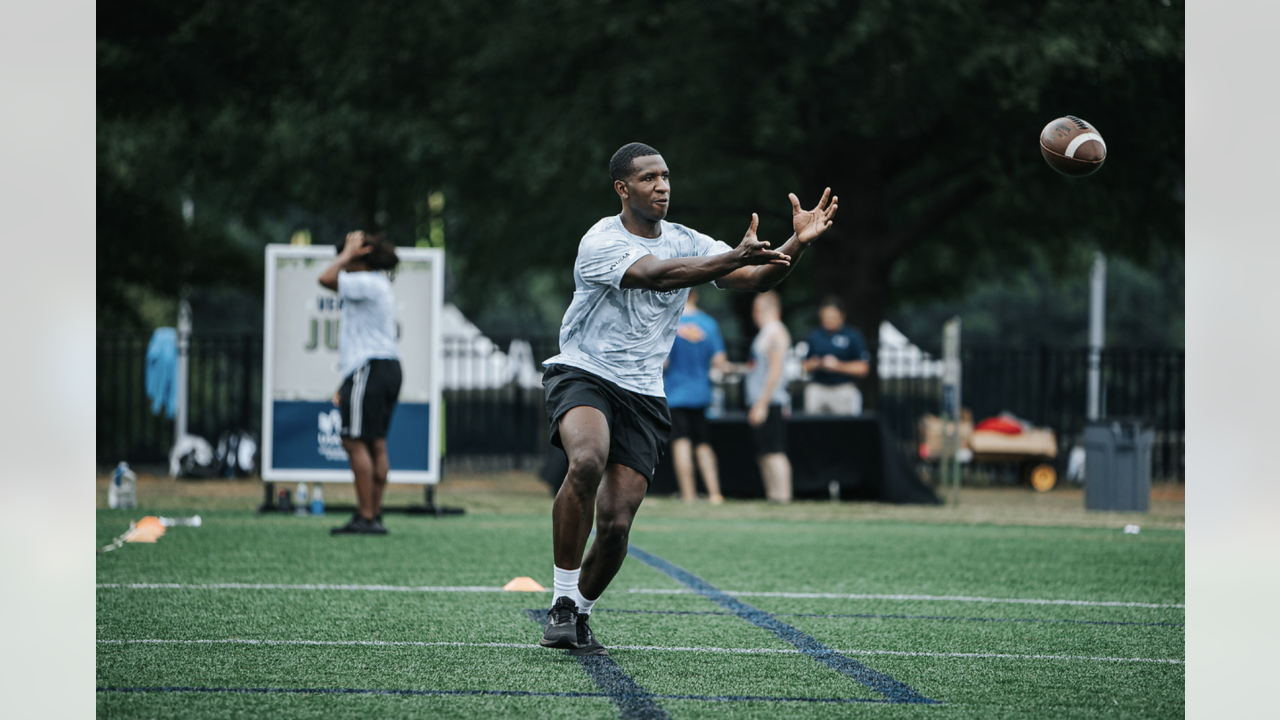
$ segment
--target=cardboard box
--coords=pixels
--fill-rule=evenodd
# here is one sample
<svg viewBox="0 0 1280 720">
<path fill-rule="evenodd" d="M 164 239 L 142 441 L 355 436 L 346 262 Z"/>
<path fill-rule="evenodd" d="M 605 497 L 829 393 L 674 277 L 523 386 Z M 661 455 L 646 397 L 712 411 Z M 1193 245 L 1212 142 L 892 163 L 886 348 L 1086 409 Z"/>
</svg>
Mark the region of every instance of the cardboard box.
<svg viewBox="0 0 1280 720">
<path fill-rule="evenodd" d="M 926 414 L 920 419 L 919 427 L 921 440 L 920 455 L 925 460 L 937 460 L 941 455 L 944 436 L 944 429 L 949 430 L 954 423 L 945 423 L 940 417 L 930 414 Z M 972 412 L 967 408 L 962 410 L 959 428 L 959 443 L 958 448 L 968 448 L 969 439 L 973 432 Z"/>
<path fill-rule="evenodd" d="M 1041 456 L 1051 458 L 1057 456 L 1056 438 L 1051 430 L 1043 428 L 1031 428 L 1019 434 L 1009 434 L 1000 432 L 979 430 L 972 433 L 969 439 L 969 447 L 980 461 L 984 456 L 1015 455 Z"/>
</svg>

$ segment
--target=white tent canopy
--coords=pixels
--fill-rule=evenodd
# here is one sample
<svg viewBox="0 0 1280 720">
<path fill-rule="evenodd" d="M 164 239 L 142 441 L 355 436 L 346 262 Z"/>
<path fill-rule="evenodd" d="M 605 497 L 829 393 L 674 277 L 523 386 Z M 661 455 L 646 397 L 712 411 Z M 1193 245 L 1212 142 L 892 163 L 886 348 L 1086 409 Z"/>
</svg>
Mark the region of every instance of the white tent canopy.
<svg viewBox="0 0 1280 720">
<path fill-rule="evenodd" d="M 455 305 L 446 302 L 442 311 L 442 333 L 444 345 L 444 373 L 443 388 L 448 389 L 475 389 L 505 387 L 514 380 L 523 388 L 541 387 L 540 359 L 534 358 L 531 345 L 525 340 L 513 340 L 505 352 L 467 319 Z"/>
<path fill-rule="evenodd" d="M 919 377 L 941 377 L 943 361 L 933 358 L 911 342 L 907 337 L 888 321 L 882 321 L 879 328 L 878 370 L 880 378 Z"/>
</svg>

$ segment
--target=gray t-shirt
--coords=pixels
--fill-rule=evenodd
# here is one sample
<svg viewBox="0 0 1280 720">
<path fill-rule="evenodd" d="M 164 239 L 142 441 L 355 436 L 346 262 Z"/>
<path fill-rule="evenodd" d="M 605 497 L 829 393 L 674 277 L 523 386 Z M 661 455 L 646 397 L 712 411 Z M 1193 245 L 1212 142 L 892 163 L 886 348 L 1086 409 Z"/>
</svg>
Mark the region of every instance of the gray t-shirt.
<svg viewBox="0 0 1280 720">
<path fill-rule="evenodd" d="M 399 359 L 396 337 L 395 302 L 390 280 L 385 273 L 378 271 L 344 272 L 338 274 L 338 295 L 342 303 L 342 311 L 339 335 L 339 371 L 344 379 L 370 359 Z"/>
<path fill-rule="evenodd" d="M 652 239 L 636 236 L 625 230 L 620 215 L 601 219 L 581 239 L 574 268 L 575 294 L 560 327 L 560 354 L 544 361 L 544 365 L 559 364 L 575 367 L 605 378 L 630 391 L 663 398 L 663 365 L 671 349 L 689 289 L 661 292 L 637 288 L 621 289 L 620 284 L 627 269 L 643 256 L 652 255 L 661 260 L 716 255 L 733 250 L 731 246 L 678 224 L 661 221 L 661 237 Z"/>
<path fill-rule="evenodd" d="M 790 335 L 781 321 L 773 321 L 761 328 L 751 344 L 750 353 L 750 368 L 744 380 L 744 387 L 747 403 L 753 406 L 762 395 L 771 366 L 769 348 L 772 343 L 780 343 L 785 347 L 790 345 Z M 769 401 L 770 405 L 789 406 L 790 400 L 786 386 L 785 365 L 782 373 L 773 389 Z"/>
</svg>

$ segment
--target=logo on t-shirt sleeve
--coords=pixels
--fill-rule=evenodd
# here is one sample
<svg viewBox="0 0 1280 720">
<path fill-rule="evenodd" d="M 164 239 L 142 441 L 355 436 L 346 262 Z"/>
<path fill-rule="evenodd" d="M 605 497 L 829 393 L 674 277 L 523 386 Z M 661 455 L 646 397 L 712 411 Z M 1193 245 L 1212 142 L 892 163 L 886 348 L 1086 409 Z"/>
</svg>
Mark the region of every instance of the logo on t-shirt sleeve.
<svg viewBox="0 0 1280 720">
<path fill-rule="evenodd" d="M 630 249 L 617 259 L 614 262 L 609 268 L 610 273 L 614 270 L 623 262 L 637 252 L 635 249 Z"/>
</svg>

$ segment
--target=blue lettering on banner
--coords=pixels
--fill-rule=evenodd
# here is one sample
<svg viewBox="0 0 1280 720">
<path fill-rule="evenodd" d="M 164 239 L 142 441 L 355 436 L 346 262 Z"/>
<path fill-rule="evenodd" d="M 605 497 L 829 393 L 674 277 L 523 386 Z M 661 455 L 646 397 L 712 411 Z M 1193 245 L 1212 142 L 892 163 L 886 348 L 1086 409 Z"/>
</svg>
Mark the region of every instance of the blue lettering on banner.
<svg viewBox="0 0 1280 720">
<path fill-rule="evenodd" d="M 274 401 L 272 420 L 272 465 L 275 470 L 316 469 L 348 470 L 350 466 L 341 442 L 341 418 L 339 410 L 329 401 Z M 387 447 L 391 470 L 431 471 L 432 466 L 430 455 L 431 410 L 430 403 L 397 403 L 387 437 Z"/>
<path fill-rule="evenodd" d="M 343 306 L 343 300 L 335 295 L 318 295 L 316 298 L 316 306 L 318 311 L 323 312 L 331 312 L 340 311 Z"/>
</svg>

